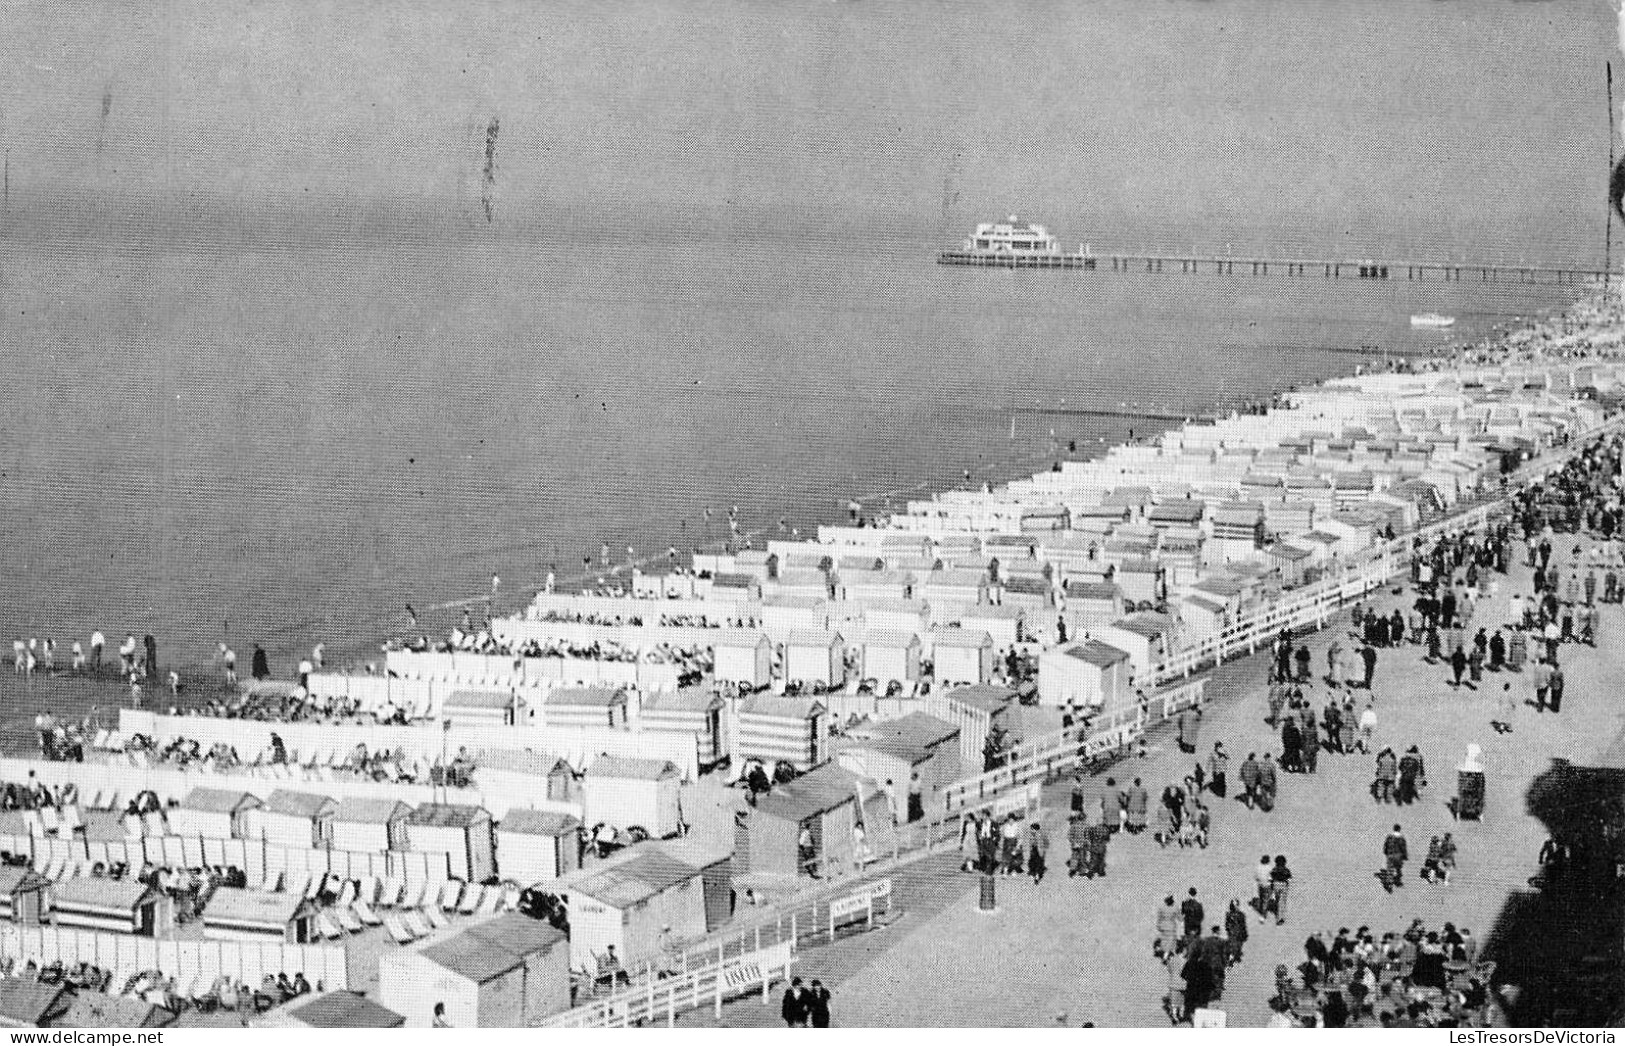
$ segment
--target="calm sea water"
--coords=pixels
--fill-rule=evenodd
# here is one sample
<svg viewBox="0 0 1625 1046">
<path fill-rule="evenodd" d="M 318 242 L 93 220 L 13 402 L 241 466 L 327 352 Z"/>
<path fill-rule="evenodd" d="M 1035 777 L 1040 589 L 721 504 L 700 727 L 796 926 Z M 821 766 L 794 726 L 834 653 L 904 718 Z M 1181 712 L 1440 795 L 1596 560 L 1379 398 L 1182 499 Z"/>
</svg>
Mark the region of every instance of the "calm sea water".
<svg viewBox="0 0 1625 1046">
<path fill-rule="evenodd" d="M 510 593 L 631 543 L 643 553 L 718 537 L 731 504 L 749 529 L 838 518 L 848 497 L 953 485 L 966 469 L 997 477 L 1035 469 L 1068 440 L 1084 451 L 1123 437 L 1131 422 L 1019 413 L 1014 408 L 1136 405 L 1184 414 L 1352 369 L 1357 358 L 1323 350 L 1376 343 L 1401 355 L 1439 341 L 1407 327 L 1413 311 L 1455 313 L 1469 335 L 1563 301 L 1556 291 L 1517 287 L 961 271 L 931 262 L 974 223 L 1018 209 L 1076 246 L 1506 258 L 1596 264 L 1602 253 L 1607 141 L 1602 69 L 1613 45 L 1607 5 L 1580 3 L 1281 5 L 1218 3 L 1034 5 L 1012 22 L 1002 6 L 829 4 L 812 7 L 481 8 L 452 21 L 424 9 L 376 47 L 346 43 L 364 24 L 303 24 L 254 8 L 246 29 L 200 5 L 174 26 L 130 25 L 125 55 L 98 59 L 81 23 L 39 14 L 11 35 L 14 50 L 58 41 L 67 55 L 49 75 L 8 72 L 10 196 L 0 254 L 7 409 L 0 416 L 0 632 L 22 635 L 152 632 L 181 660 L 200 660 L 220 635 L 285 652 L 323 638 L 332 649 L 375 640 L 408 601 L 422 607 L 482 591 L 494 569 Z M 501 117 L 493 183 L 483 180 L 490 117 Z M 339 56 L 359 62 L 348 82 L 327 69 Z"/>
</svg>

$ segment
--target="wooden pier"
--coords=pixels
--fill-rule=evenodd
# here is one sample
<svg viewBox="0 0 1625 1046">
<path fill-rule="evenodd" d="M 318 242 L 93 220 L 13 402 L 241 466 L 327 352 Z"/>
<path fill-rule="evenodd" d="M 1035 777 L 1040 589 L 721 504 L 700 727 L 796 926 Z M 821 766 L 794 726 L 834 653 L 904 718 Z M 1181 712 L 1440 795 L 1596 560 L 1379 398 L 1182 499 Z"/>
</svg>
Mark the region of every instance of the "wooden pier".
<svg viewBox="0 0 1625 1046">
<path fill-rule="evenodd" d="M 1070 270 L 1132 274 L 1167 274 L 1344 279 L 1377 281 L 1518 283 L 1556 285 L 1582 285 L 1609 275 L 1605 270 L 1580 267 L 1561 267 L 1469 261 L 1416 261 L 1267 258 L 1263 257 L 1125 254 L 986 255 L 962 251 L 944 251 L 937 257 L 940 265 L 1032 270 Z"/>
</svg>

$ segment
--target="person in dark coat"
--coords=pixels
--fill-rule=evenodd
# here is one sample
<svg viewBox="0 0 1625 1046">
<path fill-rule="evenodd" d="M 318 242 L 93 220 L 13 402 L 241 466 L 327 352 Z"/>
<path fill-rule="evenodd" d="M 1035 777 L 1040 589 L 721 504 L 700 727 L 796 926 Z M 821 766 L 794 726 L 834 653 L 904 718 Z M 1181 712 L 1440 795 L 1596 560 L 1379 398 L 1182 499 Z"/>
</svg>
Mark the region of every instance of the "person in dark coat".
<svg viewBox="0 0 1625 1046">
<path fill-rule="evenodd" d="M 1092 878 L 1096 876 L 1105 877 L 1107 873 L 1107 852 L 1113 832 L 1112 826 L 1099 823 L 1088 826 L 1087 832 L 1089 843 L 1087 853 L 1089 863 L 1087 877 Z"/>
<path fill-rule="evenodd" d="M 1338 989 L 1331 989 L 1327 994 L 1326 998 L 1321 1010 L 1323 1026 L 1327 1028 L 1341 1028 L 1346 1027 L 1349 1019 L 1349 1010 L 1342 991 Z"/>
<path fill-rule="evenodd" d="M 1391 833 L 1384 838 L 1382 846 L 1386 866 L 1384 884 L 1390 891 L 1394 887 L 1402 886 L 1403 865 L 1408 858 L 1408 848 L 1400 825 L 1395 824 Z"/>
<path fill-rule="evenodd" d="M 1238 964 L 1242 961 L 1244 946 L 1249 936 L 1248 920 L 1239 900 L 1233 899 L 1225 914 L 1225 930 L 1227 957 L 1230 965 Z"/>
<path fill-rule="evenodd" d="M 252 677 L 256 680 L 264 680 L 270 677 L 267 654 L 259 644 L 255 644 L 254 652 L 252 658 L 251 671 Z"/>
<path fill-rule="evenodd" d="M 1452 676 L 1451 685 L 1458 688 L 1462 685 L 1463 677 L 1467 667 L 1468 659 L 1462 647 L 1458 645 L 1450 655 L 1450 661 Z"/>
<path fill-rule="evenodd" d="M 1241 787 L 1241 791 L 1237 798 L 1251 809 L 1255 800 L 1260 777 L 1260 770 L 1256 757 L 1256 753 L 1250 752 L 1239 768 L 1239 776 Z"/>
<path fill-rule="evenodd" d="M 1281 735 L 1283 751 L 1282 756 L 1282 769 L 1288 772 L 1298 772 L 1301 768 L 1302 733 L 1295 719 L 1289 717 L 1283 725 Z"/>
<path fill-rule="evenodd" d="M 1080 811 L 1069 818 L 1068 843 L 1071 854 L 1067 864 L 1068 876 L 1087 875 L 1089 864 L 1089 835 L 1086 815 Z"/>
<path fill-rule="evenodd" d="M 146 671 L 148 680 L 156 684 L 159 678 L 159 671 L 156 640 L 153 635 L 147 634 L 144 638 L 144 643 L 146 659 Z"/>
<path fill-rule="evenodd" d="M 1549 708 L 1555 714 L 1560 712 L 1565 683 L 1563 673 L 1560 667 L 1554 664 L 1551 671 L 1549 686 Z"/>
<path fill-rule="evenodd" d="M 1213 997 L 1215 985 L 1213 979 L 1212 968 L 1203 958 L 1193 955 L 1188 958 L 1181 971 L 1185 981 L 1185 1007 L 1187 1013 L 1206 1007 Z"/>
<path fill-rule="evenodd" d="M 1205 914 L 1203 906 L 1197 898 L 1197 891 L 1196 887 L 1190 887 L 1187 898 L 1181 905 L 1181 912 L 1184 923 L 1184 932 L 1186 940 L 1192 940 L 1199 937 Z"/>
<path fill-rule="evenodd" d="M 1216 925 L 1211 927 L 1209 937 L 1201 939 L 1201 953 L 1211 969 L 1214 984 L 1211 999 L 1219 999 L 1223 994 L 1228 963 L 1228 946 L 1221 934 L 1221 927 Z"/>
<path fill-rule="evenodd" d="M 1259 809 L 1265 812 L 1272 811 L 1275 800 L 1277 789 L 1277 781 L 1275 763 L 1272 758 L 1267 757 L 1259 761 L 1258 769 L 1259 775 L 1258 786 L 1256 790 L 1256 804 Z"/>
<path fill-rule="evenodd" d="M 807 1027 L 809 1006 L 802 980 L 797 976 L 785 991 L 781 1005 L 781 1016 L 787 1027 Z"/>
<path fill-rule="evenodd" d="M 1362 684 L 1363 688 L 1369 691 L 1372 687 L 1377 659 L 1376 650 L 1368 644 L 1362 647 L 1360 654 L 1363 664 L 1364 671 Z"/>
<path fill-rule="evenodd" d="M 1501 632 L 1498 628 L 1488 641 L 1489 667 L 1490 671 L 1495 672 L 1501 671 L 1506 661 L 1506 642 Z"/>
<path fill-rule="evenodd" d="M 1398 761 L 1398 783 L 1395 796 L 1395 800 L 1398 805 L 1408 805 L 1415 802 L 1419 795 L 1417 783 L 1422 771 L 1423 764 L 1416 746 L 1412 746 Z"/>
<path fill-rule="evenodd" d="M 814 979 L 807 994 L 807 1004 L 811 1027 L 816 1028 L 830 1028 L 830 1007 L 831 993 L 818 979 Z"/>
<path fill-rule="evenodd" d="M 1210 787 L 1214 795 L 1222 799 L 1226 797 L 1227 791 L 1227 773 L 1229 758 L 1223 747 L 1223 742 L 1215 742 L 1213 752 L 1209 759 L 1209 779 Z"/>
<path fill-rule="evenodd" d="M 1294 658 L 1297 670 L 1296 675 L 1296 682 L 1305 682 L 1309 680 L 1310 675 L 1311 653 L 1305 644 L 1297 648 Z"/>
</svg>

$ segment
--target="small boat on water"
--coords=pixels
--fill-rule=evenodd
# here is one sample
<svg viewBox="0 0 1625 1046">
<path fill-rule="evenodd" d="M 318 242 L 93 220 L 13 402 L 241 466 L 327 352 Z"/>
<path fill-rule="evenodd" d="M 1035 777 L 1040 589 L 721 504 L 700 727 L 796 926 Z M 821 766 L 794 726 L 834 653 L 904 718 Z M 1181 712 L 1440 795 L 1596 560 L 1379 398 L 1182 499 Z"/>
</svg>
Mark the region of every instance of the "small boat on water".
<svg viewBox="0 0 1625 1046">
<path fill-rule="evenodd" d="M 1430 329 L 1446 329 L 1454 326 L 1456 321 L 1455 317 L 1442 315 L 1437 313 L 1414 314 L 1410 318 L 1410 324 L 1412 328 Z"/>
</svg>

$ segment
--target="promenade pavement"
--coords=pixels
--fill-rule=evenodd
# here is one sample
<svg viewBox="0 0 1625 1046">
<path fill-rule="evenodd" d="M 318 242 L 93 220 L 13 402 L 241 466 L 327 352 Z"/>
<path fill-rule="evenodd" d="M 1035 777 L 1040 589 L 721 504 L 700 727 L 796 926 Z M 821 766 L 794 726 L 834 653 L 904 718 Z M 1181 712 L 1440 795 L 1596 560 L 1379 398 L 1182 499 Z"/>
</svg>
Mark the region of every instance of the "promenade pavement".
<svg viewBox="0 0 1625 1046">
<path fill-rule="evenodd" d="M 1315 775 L 1281 774 L 1277 808 L 1267 814 L 1213 798 L 1211 845 L 1206 849 L 1159 848 L 1149 834 L 1113 839 L 1106 879 L 1068 879 L 1063 868 L 1069 781 L 1048 788 L 1043 819 L 1053 841 L 1051 865 L 1062 870 L 1035 886 L 1028 878 L 999 878 L 997 912 L 979 912 L 975 876 L 959 873 L 951 860 L 936 858 L 896 872 L 900 904 L 931 898 L 887 930 L 803 951 L 795 972 L 831 984 L 836 1026 L 1054 1026 L 1063 1013 L 1070 1025 L 1163 1026 L 1167 972 L 1151 953 L 1156 908 L 1169 893 L 1181 900 L 1194 885 L 1213 925 L 1231 900 L 1252 896 L 1252 869 L 1262 854 L 1286 854 L 1295 875 L 1285 926 L 1266 925 L 1249 912 L 1251 934 L 1242 964 L 1231 969 L 1220 1002 L 1231 1026 L 1265 1025 L 1276 963 L 1296 968 L 1309 933 L 1368 925 L 1377 936 L 1421 918 L 1433 929 L 1448 920 L 1486 940 L 1508 895 L 1527 888 L 1545 832 L 1525 811 L 1524 792 L 1555 756 L 1585 763 L 1609 748 L 1625 720 L 1617 698 L 1625 679 L 1619 644 L 1625 637 L 1625 610 L 1602 607 L 1597 649 L 1566 644 L 1561 656 L 1568 684 L 1562 715 L 1537 715 L 1528 702 L 1516 713 L 1514 733 L 1500 736 L 1491 729 L 1503 681 L 1531 702 L 1530 673 L 1487 673 L 1477 691 L 1449 687 L 1447 665 L 1427 665 L 1420 645 L 1381 650 L 1372 694 L 1379 719 L 1373 748 L 1420 746 L 1430 782 L 1414 806 L 1378 805 L 1369 795 L 1375 756 L 1322 754 Z M 1203 758 L 1220 739 L 1231 756 L 1231 796 L 1240 762 L 1251 751 L 1280 753 L 1278 737 L 1266 723 L 1266 654 L 1226 665 L 1214 674 L 1199 749 Z M 1132 759 L 1090 780 L 1090 810 L 1110 775 L 1122 783 L 1138 775 L 1152 795 L 1191 771 L 1196 758 L 1178 752 L 1169 725 L 1154 730 L 1145 759 Z M 1455 822 L 1447 806 L 1467 743 L 1481 744 L 1488 777 L 1485 816 L 1478 822 Z M 1388 895 L 1377 880 L 1382 838 L 1395 822 L 1402 825 L 1412 854 L 1403 887 Z M 1458 867 L 1449 886 L 1424 883 L 1417 874 L 1431 835 L 1452 831 L 1459 845 Z M 1513 586 L 1528 592 L 1529 570 L 1518 566 L 1477 609 L 1474 626 L 1504 620 Z M 752 999 L 725 1007 L 723 1025 L 765 1025 L 777 1020 L 777 997 L 769 1008 Z M 1350 645 L 1346 612 L 1308 641 L 1320 672 L 1332 634 Z M 1374 609 L 1408 608 L 1415 595 L 1389 588 L 1366 602 Z M 1317 710 L 1325 704 L 1329 688 L 1318 679 L 1307 691 Z M 1564 537 L 1557 546 L 1564 557 L 1575 542 Z"/>
</svg>

